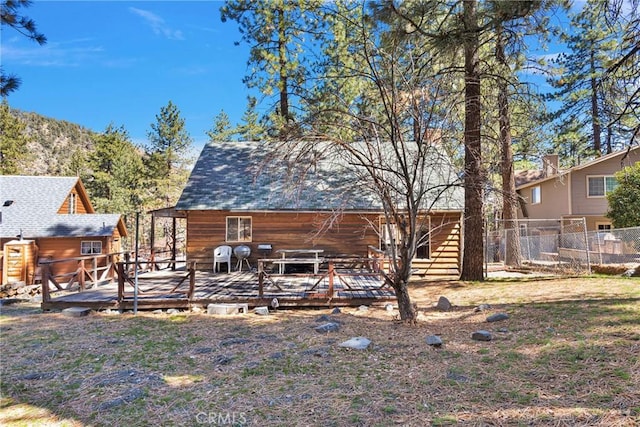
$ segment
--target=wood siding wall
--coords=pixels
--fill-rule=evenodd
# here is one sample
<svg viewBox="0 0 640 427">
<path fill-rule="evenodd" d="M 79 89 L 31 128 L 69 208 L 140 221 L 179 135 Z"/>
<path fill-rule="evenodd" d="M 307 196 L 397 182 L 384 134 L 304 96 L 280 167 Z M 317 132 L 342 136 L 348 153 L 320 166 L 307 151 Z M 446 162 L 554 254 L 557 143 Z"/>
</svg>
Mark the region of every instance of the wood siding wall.
<svg viewBox="0 0 640 427">
<path fill-rule="evenodd" d="M 112 253 L 113 252 L 111 243 L 112 239 L 107 237 L 88 237 L 86 238 L 45 238 L 37 239 L 38 249 L 38 259 L 47 259 L 51 260 L 81 257 L 81 241 L 102 241 L 102 254 Z M 71 261 L 58 263 L 52 265 L 53 274 L 60 275 L 70 273 L 77 270 L 78 266 L 78 261 Z"/>
<path fill-rule="evenodd" d="M 86 196 L 83 192 L 79 190 L 77 186 L 76 186 L 65 199 L 57 214 L 69 214 L 69 206 L 70 196 L 72 193 L 75 197 L 75 214 L 85 214 L 93 212 L 90 202 Z"/>
<path fill-rule="evenodd" d="M 326 219 L 325 214 L 315 213 L 240 213 L 225 211 L 189 211 L 187 215 L 187 261 L 196 261 L 199 270 L 211 270 L 213 262 L 213 250 L 220 245 L 229 245 L 233 247 L 240 245 L 248 245 L 251 249 L 250 263 L 255 266 L 258 259 L 265 257 L 257 251 L 258 244 L 265 243 L 271 244 L 273 249 L 270 257 L 277 257 L 276 249 L 323 249 L 326 256 L 348 255 L 365 257 L 368 253 L 368 246 L 379 247 L 379 237 L 371 225 L 378 226 L 380 216 L 376 214 L 344 214 L 339 223 L 326 233 L 317 236 L 316 231 L 319 224 Z M 425 262 L 416 264 L 421 274 L 458 274 L 460 263 L 460 213 L 445 213 L 431 216 L 431 225 L 433 232 L 431 239 L 431 258 Z M 227 216 L 252 216 L 252 242 L 225 242 Z"/>
<path fill-rule="evenodd" d="M 438 215 L 432 215 L 431 220 L 431 255 L 430 259 L 415 259 L 413 262 L 413 267 L 418 275 L 434 276 L 459 276 L 461 263 L 461 217 L 460 213 L 445 213 Z"/>
</svg>

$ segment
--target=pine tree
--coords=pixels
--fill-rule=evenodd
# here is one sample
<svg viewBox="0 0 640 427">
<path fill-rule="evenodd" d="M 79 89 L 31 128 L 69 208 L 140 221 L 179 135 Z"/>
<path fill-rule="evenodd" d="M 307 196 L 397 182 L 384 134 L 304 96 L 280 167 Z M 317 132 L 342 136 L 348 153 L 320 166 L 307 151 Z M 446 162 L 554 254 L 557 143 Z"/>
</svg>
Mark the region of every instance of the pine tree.
<svg viewBox="0 0 640 427">
<path fill-rule="evenodd" d="M 37 30 L 35 22 L 31 19 L 18 13 L 21 7 L 30 7 L 31 1 L 25 0 L 19 0 L 17 1 L 2 1 L 0 4 L 0 27 L 8 26 L 12 28 L 29 39 L 34 41 L 40 45 L 44 45 L 47 41 L 46 37 Z M 5 97 L 10 93 L 18 89 L 21 83 L 20 78 L 14 75 L 6 74 L 0 65 L 0 96 Z M 6 35 L 2 32 L 3 37 Z"/>
<path fill-rule="evenodd" d="M 212 128 L 208 131 L 206 133 L 210 141 L 231 141 L 233 136 L 239 132 L 237 127 L 232 127 L 229 117 L 224 110 L 221 110 L 219 114 L 214 118 L 214 123 Z"/>
<path fill-rule="evenodd" d="M 177 201 L 181 190 L 186 183 L 188 176 L 187 164 L 190 160 L 189 153 L 193 141 L 185 127 L 185 120 L 181 117 L 179 109 L 170 100 L 166 106 L 161 108 L 160 112 L 156 117 L 156 122 L 151 124 L 151 129 L 148 133 L 149 145 L 147 146 L 144 160 L 146 169 L 147 181 L 147 200 L 155 207 L 165 207 L 170 206 Z"/>
<path fill-rule="evenodd" d="M 140 203 L 144 174 L 144 168 L 142 160 L 142 151 L 132 143 L 127 131 L 122 127 L 116 127 L 110 123 L 103 133 L 95 135 L 92 139 L 94 147 L 87 160 L 89 170 L 83 177 L 83 181 L 92 198 L 92 202 L 97 211 L 105 213 L 113 213 L 132 214 L 140 210 Z"/>
<path fill-rule="evenodd" d="M 286 129 L 295 119 L 292 107 L 303 91 L 311 69 L 305 67 L 303 51 L 310 49 L 310 41 L 306 36 L 313 35 L 322 23 L 316 19 L 315 11 L 323 4 L 322 0 L 275 0 L 267 2 L 257 2 L 250 0 L 234 0 L 226 2 L 220 9 L 222 21 L 232 20 L 237 22 L 244 41 L 251 46 L 248 64 L 250 72 L 243 80 L 248 88 L 257 88 L 267 97 L 273 96 L 275 92 L 278 99 L 277 106 L 268 109 L 267 117 L 274 113 L 272 126 Z"/>
<path fill-rule="evenodd" d="M 25 135 L 26 124 L 11 114 L 11 110 L 5 98 L 0 104 L 0 174 L 5 175 L 17 174 L 21 173 L 23 169 L 21 165 L 28 157 L 29 153 L 27 147 L 28 140 Z"/>
<path fill-rule="evenodd" d="M 573 148 L 571 154 L 577 157 L 573 163 L 579 163 L 581 157 L 599 156 L 612 151 L 617 144 L 614 140 L 613 129 L 607 126 L 610 120 L 608 114 L 612 109 L 611 105 L 616 102 L 611 92 L 606 93 L 602 84 L 604 75 L 620 40 L 613 28 L 607 26 L 600 15 L 596 12 L 599 0 L 591 0 L 586 3 L 581 11 L 571 17 L 570 32 L 565 32 L 563 36 L 569 49 L 569 53 L 560 55 L 555 62 L 557 76 L 549 80 L 556 91 L 548 96 L 550 100 L 559 101 L 563 105 L 552 115 L 556 122 L 557 136 L 554 146 L 569 145 Z"/>
<path fill-rule="evenodd" d="M 265 129 L 260 123 L 259 115 L 256 110 L 257 100 L 253 97 L 248 97 L 247 109 L 242 117 L 242 123 L 237 127 L 237 131 L 240 136 L 240 139 L 244 141 L 259 141 L 263 139 L 265 134 Z"/>
</svg>

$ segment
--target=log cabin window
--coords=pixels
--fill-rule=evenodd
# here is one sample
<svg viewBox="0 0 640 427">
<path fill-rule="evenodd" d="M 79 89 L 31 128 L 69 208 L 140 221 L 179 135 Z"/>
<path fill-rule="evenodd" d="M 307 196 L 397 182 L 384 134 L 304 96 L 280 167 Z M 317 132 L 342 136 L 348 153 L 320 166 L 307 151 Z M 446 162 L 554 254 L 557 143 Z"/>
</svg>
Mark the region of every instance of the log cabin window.
<svg viewBox="0 0 640 427">
<path fill-rule="evenodd" d="M 615 177 L 611 176 L 587 176 L 587 197 L 604 197 L 611 192 L 616 188 L 617 184 Z"/>
<path fill-rule="evenodd" d="M 391 246 L 394 241 L 397 246 L 397 239 L 399 235 L 399 231 L 397 225 L 393 224 L 387 225 L 386 221 L 382 217 L 380 220 L 380 246 L 379 246 L 382 251 L 387 251 Z"/>
<path fill-rule="evenodd" d="M 416 258 L 429 259 L 431 258 L 431 217 L 427 217 L 421 225 L 420 227 L 420 231 L 418 235 L 418 239 L 416 253 Z"/>
<path fill-rule="evenodd" d="M 102 242 L 100 241 L 81 241 L 81 255 L 89 255 L 98 254 L 102 253 Z"/>
<path fill-rule="evenodd" d="M 416 258 L 429 259 L 431 254 L 430 245 L 430 217 L 424 218 L 424 222 L 419 224 L 420 228 L 417 238 Z M 388 227 L 384 217 L 380 217 L 380 250 L 387 251 L 390 247 L 393 240 L 397 246 L 399 235 L 399 230 L 397 224 L 392 224 Z"/>
<path fill-rule="evenodd" d="M 236 217 L 226 217 L 226 242 L 252 242 L 252 217 L 242 217 L 238 216 Z"/>
<path fill-rule="evenodd" d="M 77 204 L 76 206 L 77 201 L 76 200 L 77 198 L 75 193 L 70 193 L 68 199 L 68 213 L 71 214 L 75 214 L 77 211 Z"/>
</svg>

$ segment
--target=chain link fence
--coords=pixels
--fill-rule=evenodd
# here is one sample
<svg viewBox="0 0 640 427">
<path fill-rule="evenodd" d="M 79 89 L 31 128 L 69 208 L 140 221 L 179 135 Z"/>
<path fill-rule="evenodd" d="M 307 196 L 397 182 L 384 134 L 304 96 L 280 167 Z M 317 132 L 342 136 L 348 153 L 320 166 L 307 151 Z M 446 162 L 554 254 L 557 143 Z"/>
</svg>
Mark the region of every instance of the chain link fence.
<svg viewBox="0 0 640 427">
<path fill-rule="evenodd" d="M 640 264 L 640 227 L 597 231 L 587 231 L 585 219 L 545 220 L 518 220 L 514 222 L 517 227 L 505 229 L 498 226 L 487 232 L 486 263 L 500 263 L 513 266 L 525 266 L 537 269 L 550 270 L 566 274 L 590 273 L 593 265 L 618 265 L 622 267 L 631 264 Z"/>
</svg>

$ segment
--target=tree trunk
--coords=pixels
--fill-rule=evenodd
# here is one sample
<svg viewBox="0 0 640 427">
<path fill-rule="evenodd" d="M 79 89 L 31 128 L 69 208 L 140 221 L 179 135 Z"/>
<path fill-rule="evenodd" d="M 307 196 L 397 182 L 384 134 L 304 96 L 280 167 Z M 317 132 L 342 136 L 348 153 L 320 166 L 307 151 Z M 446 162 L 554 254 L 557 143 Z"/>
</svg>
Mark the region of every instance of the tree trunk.
<svg viewBox="0 0 640 427">
<path fill-rule="evenodd" d="M 596 71 L 595 68 L 595 52 L 591 49 L 590 56 L 590 72 L 591 76 L 590 80 L 591 90 L 591 111 L 592 121 L 593 143 L 593 148 L 597 156 L 602 156 L 601 147 L 601 133 L 600 116 L 598 104 L 598 83 L 595 76 Z"/>
<path fill-rule="evenodd" d="M 516 192 L 515 177 L 513 167 L 513 157 L 508 94 L 508 87 L 505 79 L 499 78 L 498 85 L 498 99 L 501 153 L 502 198 L 503 226 L 505 233 L 505 265 L 521 267 L 521 248 L 519 234 L 517 227 L 517 219 L 518 197 Z M 502 26 L 500 24 L 497 28 L 496 56 L 505 71 L 509 70 L 504 50 Z"/>
<path fill-rule="evenodd" d="M 484 182 L 482 168 L 480 123 L 481 121 L 479 59 L 478 52 L 479 39 L 477 24 L 477 0 L 464 0 L 464 22 L 466 34 L 464 45 L 465 65 L 465 127 L 464 134 L 465 156 L 464 162 L 465 170 L 464 247 L 461 280 L 484 281 L 483 260 L 484 251 L 483 190 Z"/>
<path fill-rule="evenodd" d="M 396 276 L 393 286 L 398 304 L 400 319 L 408 323 L 415 323 L 417 314 L 415 306 L 411 302 L 408 288 L 407 281 L 400 279 Z"/>
<path fill-rule="evenodd" d="M 287 54 L 286 41 L 286 29 L 285 24 L 284 11 L 280 9 L 277 10 L 278 22 L 278 52 L 279 74 L 279 102 L 280 116 L 284 119 L 287 124 L 290 117 L 289 113 L 288 90 Z"/>
</svg>

